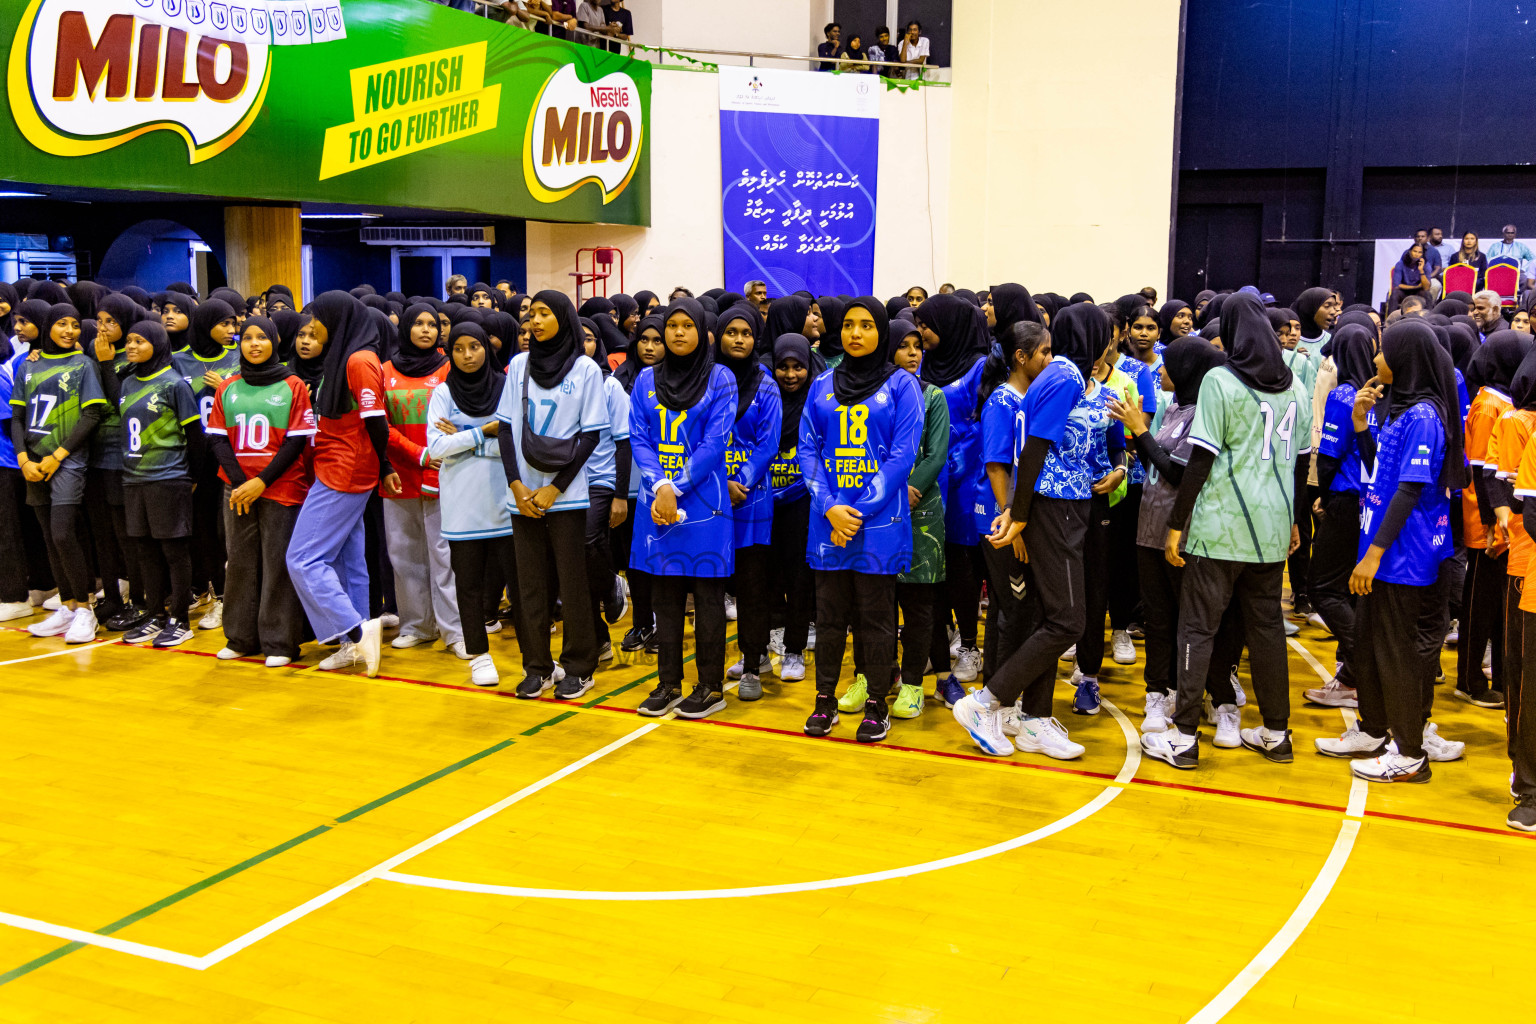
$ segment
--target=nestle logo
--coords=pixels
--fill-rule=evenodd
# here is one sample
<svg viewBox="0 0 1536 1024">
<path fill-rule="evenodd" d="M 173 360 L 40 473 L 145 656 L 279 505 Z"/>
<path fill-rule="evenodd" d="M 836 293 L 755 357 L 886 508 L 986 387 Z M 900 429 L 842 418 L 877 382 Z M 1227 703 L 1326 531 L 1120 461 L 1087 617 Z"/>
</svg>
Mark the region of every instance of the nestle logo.
<svg viewBox="0 0 1536 1024">
<path fill-rule="evenodd" d="M 592 86 L 590 90 L 590 105 L 599 108 L 623 108 L 629 105 L 628 89 L 622 87 L 604 86 Z"/>
</svg>

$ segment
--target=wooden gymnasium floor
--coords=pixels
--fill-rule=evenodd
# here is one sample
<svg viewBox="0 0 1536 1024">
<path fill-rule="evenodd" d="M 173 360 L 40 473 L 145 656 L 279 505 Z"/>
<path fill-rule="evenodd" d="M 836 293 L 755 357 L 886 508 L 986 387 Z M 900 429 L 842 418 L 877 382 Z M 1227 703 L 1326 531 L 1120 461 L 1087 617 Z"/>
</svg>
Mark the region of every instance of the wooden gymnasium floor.
<svg viewBox="0 0 1536 1024">
<path fill-rule="evenodd" d="M 1526 1001 L 1521 950 L 1536 949 L 1536 841 L 1503 828 L 1508 802 L 1501 716 L 1441 697 L 1441 731 L 1469 742 L 1467 761 L 1437 767 L 1431 785 L 1388 788 L 1351 783 L 1346 764 L 1310 754 L 1312 737 L 1342 729 L 1341 713 L 1299 704 L 1332 649 L 1310 628 L 1290 653 L 1298 760 L 1276 767 L 1245 751 L 1206 751 L 1193 774 L 1139 760 L 1135 738 L 1141 706 L 1139 667 L 1107 667 L 1104 714 L 1069 717 L 1063 681 L 1056 704 L 1089 753 L 1070 765 L 1022 754 L 1005 763 L 979 757 L 938 704 L 873 748 L 853 744 L 850 721 L 829 741 L 800 735 L 813 684 L 767 681 L 765 699 L 702 722 L 641 720 L 632 710 L 652 685 L 654 658 L 607 665 L 585 703 L 524 702 L 469 687 L 465 664 L 425 650 L 386 653 L 382 678 L 214 661 L 220 633 L 165 653 L 104 642 L 74 649 L 8 628 L 0 642 L 0 1022 L 408 1022 L 760 1022 L 1431 1021 L 1502 1020 Z M 492 638 L 506 675 L 517 662 L 509 640 Z"/>
</svg>

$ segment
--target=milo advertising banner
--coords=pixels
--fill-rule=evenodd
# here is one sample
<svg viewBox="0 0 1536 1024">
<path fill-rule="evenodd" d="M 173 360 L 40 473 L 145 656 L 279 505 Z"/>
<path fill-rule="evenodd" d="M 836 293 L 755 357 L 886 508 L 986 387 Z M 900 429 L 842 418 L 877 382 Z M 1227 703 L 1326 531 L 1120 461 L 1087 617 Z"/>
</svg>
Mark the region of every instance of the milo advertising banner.
<svg viewBox="0 0 1536 1024">
<path fill-rule="evenodd" d="M 4 104 L 0 109 L 0 177 L 17 182 L 156 191 L 215 197 L 421 207 L 559 221 L 649 224 L 649 64 L 418 0 L 328 0 L 322 3 L 208 2 L 201 0 L 6 0 L 0 7 L 0 47 L 5 48 Z"/>
</svg>

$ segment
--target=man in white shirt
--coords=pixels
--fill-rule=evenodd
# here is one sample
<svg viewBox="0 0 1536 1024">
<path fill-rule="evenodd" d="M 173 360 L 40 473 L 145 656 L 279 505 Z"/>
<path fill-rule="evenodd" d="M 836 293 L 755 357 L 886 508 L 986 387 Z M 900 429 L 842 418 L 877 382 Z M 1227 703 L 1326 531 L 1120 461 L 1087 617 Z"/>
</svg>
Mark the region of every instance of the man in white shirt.
<svg viewBox="0 0 1536 1024">
<path fill-rule="evenodd" d="M 927 37 L 921 36 L 921 23 L 914 19 L 907 24 L 905 33 L 898 47 L 898 59 L 902 63 L 914 66 L 905 70 L 904 77 L 915 79 L 922 76 L 922 66 L 927 64 L 930 52 L 930 42 Z"/>
<path fill-rule="evenodd" d="M 1533 279 L 1533 254 L 1529 247 L 1516 240 L 1517 229 L 1514 225 L 1508 224 L 1503 227 L 1502 240 L 1490 244 L 1487 248 L 1485 254 L 1490 261 L 1500 257 L 1510 257 L 1519 261 L 1520 274 L 1523 290 L 1536 286 L 1536 279 Z"/>
</svg>

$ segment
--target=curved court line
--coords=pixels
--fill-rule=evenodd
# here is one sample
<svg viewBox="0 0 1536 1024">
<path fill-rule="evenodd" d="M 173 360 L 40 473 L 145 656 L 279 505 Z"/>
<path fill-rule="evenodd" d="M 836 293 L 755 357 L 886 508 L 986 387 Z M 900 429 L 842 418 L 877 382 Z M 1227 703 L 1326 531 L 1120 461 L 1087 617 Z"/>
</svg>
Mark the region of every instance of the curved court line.
<svg viewBox="0 0 1536 1024">
<path fill-rule="evenodd" d="M 1106 699 L 1102 703 L 1116 719 L 1126 739 L 1126 757 L 1119 772 L 1100 794 L 1067 816 L 1018 837 L 980 849 L 914 865 L 837 878 L 772 885 L 714 889 L 658 891 L 609 891 L 569 890 L 476 883 L 383 870 L 376 874 L 378 879 L 423 887 L 488 894 L 551 899 L 605 901 L 661 901 L 723 899 L 796 893 L 854 886 L 908 877 L 970 863 L 1020 848 L 1054 835 L 1089 818 L 1117 798 L 1138 769 L 1141 758 L 1139 735 L 1123 713 Z"/>
<path fill-rule="evenodd" d="M 1353 849 L 1364 813 L 1369 783 L 1352 776 L 1346 815 L 1327 859 L 1293 912 L 1273 937 L 1233 979 L 1204 1007 L 1188 1020 L 1187 1024 L 1215 1024 L 1243 999 L 1291 947 L 1309 925 L 1330 894 Z M 1331 677 L 1311 653 L 1292 637 L 1287 639 L 1326 684 Z M 1354 724 L 1356 717 L 1350 709 L 1340 709 L 1347 726 Z"/>
</svg>

